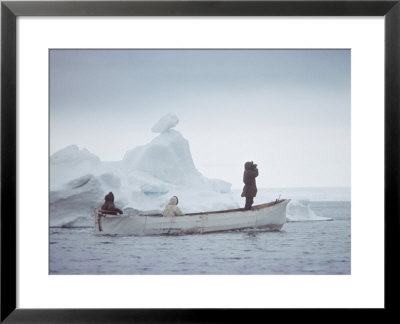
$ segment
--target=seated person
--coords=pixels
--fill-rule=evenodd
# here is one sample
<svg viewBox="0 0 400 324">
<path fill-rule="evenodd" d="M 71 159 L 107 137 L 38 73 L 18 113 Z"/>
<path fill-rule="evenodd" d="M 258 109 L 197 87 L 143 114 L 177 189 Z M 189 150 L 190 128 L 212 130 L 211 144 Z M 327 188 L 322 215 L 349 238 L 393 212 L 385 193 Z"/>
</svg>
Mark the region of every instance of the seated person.
<svg viewBox="0 0 400 324">
<path fill-rule="evenodd" d="M 119 209 L 115 207 L 114 202 L 114 196 L 112 192 L 109 192 L 105 197 L 105 202 L 101 208 L 102 211 L 107 214 L 117 215 L 118 214 L 123 214 L 122 210 Z"/>
<path fill-rule="evenodd" d="M 175 196 L 173 196 L 169 201 L 168 206 L 167 204 L 163 212 L 163 216 L 166 217 L 178 216 L 182 216 L 184 215 L 177 205 L 178 203 L 178 198 Z"/>
</svg>

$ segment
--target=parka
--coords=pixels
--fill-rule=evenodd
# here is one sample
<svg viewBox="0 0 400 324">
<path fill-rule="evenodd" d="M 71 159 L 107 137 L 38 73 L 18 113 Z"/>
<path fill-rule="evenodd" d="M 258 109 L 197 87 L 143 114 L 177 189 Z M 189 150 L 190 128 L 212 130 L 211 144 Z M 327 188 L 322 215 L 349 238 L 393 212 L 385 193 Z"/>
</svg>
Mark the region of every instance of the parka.
<svg viewBox="0 0 400 324">
<path fill-rule="evenodd" d="M 119 209 L 115 207 L 114 202 L 114 196 L 112 192 L 109 192 L 105 197 L 105 202 L 101 208 L 101 209 L 105 211 L 109 211 L 117 213 L 123 214 L 122 210 Z"/>
<path fill-rule="evenodd" d="M 256 197 L 257 191 L 256 181 L 255 179 L 258 175 L 258 170 L 256 164 L 255 166 L 253 162 L 246 162 L 244 166 L 245 170 L 244 171 L 243 177 L 243 181 L 245 185 L 243 189 L 243 191 L 241 195 L 243 197 Z"/>
<path fill-rule="evenodd" d="M 164 208 L 163 215 L 164 217 L 181 216 L 183 215 L 182 211 L 177 206 L 178 202 L 178 198 L 175 196 L 173 196 L 169 201 L 168 205 L 166 205 L 165 210 Z"/>
</svg>

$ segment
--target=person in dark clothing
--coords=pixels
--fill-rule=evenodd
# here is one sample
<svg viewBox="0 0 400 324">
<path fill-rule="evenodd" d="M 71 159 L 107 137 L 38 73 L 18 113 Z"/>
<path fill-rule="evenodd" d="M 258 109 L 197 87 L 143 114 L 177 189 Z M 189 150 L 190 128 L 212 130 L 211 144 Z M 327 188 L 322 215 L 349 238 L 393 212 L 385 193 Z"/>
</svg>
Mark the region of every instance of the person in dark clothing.
<svg viewBox="0 0 400 324">
<path fill-rule="evenodd" d="M 108 212 L 115 215 L 118 213 L 121 214 L 123 214 L 122 210 L 119 209 L 115 207 L 114 202 L 114 196 L 112 192 L 109 192 L 105 197 L 105 202 L 102 207 L 101 209 L 104 211 Z"/>
<path fill-rule="evenodd" d="M 256 182 L 255 178 L 259 175 L 258 171 L 257 164 L 254 164 L 252 160 L 251 162 L 246 162 L 244 166 L 245 170 L 244 171 L 243 177 L 243 181 L 245 185 L 243 189 L 243 191 L 241 195 L 242 197 L 246 197 L 245 209 L 247 210 L 251 209 L 251 207 L 254 201 L 254 197 L 256 197 L 257 191 Z"/>
</svg>

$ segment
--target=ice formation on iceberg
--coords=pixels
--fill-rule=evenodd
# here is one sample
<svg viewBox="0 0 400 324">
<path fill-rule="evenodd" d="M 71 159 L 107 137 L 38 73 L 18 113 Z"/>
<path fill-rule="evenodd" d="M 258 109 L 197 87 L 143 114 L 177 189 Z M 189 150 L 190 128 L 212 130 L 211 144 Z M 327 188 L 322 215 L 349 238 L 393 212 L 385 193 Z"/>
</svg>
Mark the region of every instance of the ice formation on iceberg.
<svg viewBox="0 0 400 324">
<path fill-rule="evenodd" d="M 150 174 L 159 179 L 168 183 L 175 184 L 192 184 L 202 177 L 195 167 L 192 159 L 188 142 L 178 131 L 172 130 L 166 130 L 147 144 L 126 152 L 123 161 L 124 166 L 127 171 L 132 170 L 140 171 Z"/>
<path fill-rule="evenodd" d="M 314 211 L 311 209 L 310 204 L 310 200 L 306 199 L 302 200 L 293 200 L 288 204 L 287 209 L 287 221 L 289 222 L 304 221 L 320 221 L 333 220 L 330 218 L 324 217 L 316 215 Z"/>
<path fill-rule="evenodd" d="M 160 119 L 152 128 L 153 132 L 160 133 L 150 143 L 128 150 L 122 160 L 115 162 L 103 162 L 95 155 L 84 149 L 80 149 L 75 145 L 69 146 L 53 154 L 50 158 L 50 226 L 82 226 L 86 222 L 88 226 L 92 225 L 91 215 L 94 208 L 101 206 L 104 200 L 104 196 L 110 191 L 114 193 L 116 206 L 131 214 L 141 210 L 162 210 L 172 195 L 177 195 L 183 212 L 190 212 L 232 208 L 238 208 L 237 198 L 231 191 L 231 184 L 223 180 L 206 178 L 196 169 L 190 150 L 189 143 L 179 131 L 171 129 L 178 124 L 178 118 L 173 114 L 168 114 Z"/>
<path fill-rule="evenodd" d="M 50 160 L 50 190 L 56 190 L 62 188 L 64 184 L 83 175 L 88 174 L 101 167 L 101 161 L 97 156 L 91 153 L 86 149 L 80 149 L 75 145 L 71 145 L 51 155 Z"/>
<path fill-rule="evenodd" d="M 170 113 L 162 117 L 152 128 L 152 132 L 158 133 L 162 133 L 174 127 L 178 124 L 179 120 L 175 114 Z"/>
</svg>

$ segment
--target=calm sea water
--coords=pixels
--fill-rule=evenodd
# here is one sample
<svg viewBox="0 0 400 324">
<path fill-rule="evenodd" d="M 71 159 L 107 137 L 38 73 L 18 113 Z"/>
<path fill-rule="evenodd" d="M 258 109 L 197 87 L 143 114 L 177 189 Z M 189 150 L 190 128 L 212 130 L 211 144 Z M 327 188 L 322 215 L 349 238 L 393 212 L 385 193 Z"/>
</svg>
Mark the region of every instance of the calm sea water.
<svg viewBox="0 0 400 324">
<path fill-rule="evenodd" d="M 279 232 L 253 231 L 235 232 L 199 235 L 165 236 L 136 237 L 132 236 L 116 236 L 95 234 L 92 228 L 50 228 L 50 259 L 49 270 L 50 274 L 144 274 L 176 275 L 211 274 L 227 275 L 232 274 L 302 274 L 306 275 L 329 274 L 351 274 L 351 224 L 350 220 L 351 202 L 333 202 L 311 202 L 310 206 L 317 215 L 332 218 L 332 221 L 318 221 L 288 222 Z"/>
</svg>

